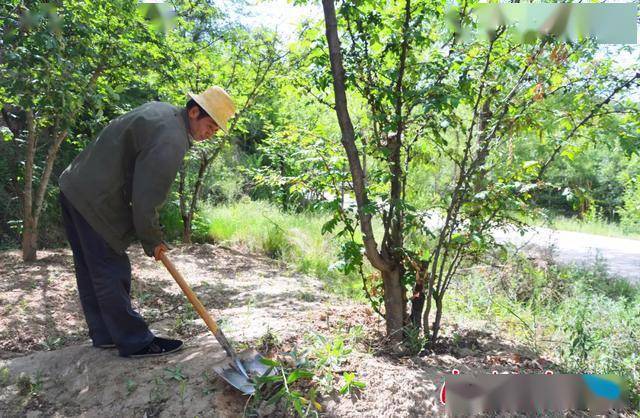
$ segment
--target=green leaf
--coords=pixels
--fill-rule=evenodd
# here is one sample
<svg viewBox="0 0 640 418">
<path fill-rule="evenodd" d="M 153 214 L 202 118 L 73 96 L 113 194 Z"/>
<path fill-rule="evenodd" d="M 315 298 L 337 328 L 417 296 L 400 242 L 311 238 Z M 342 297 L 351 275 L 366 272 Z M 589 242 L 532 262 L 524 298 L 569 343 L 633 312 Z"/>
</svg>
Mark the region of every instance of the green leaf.
<svg viewBox="0 0 640 418">
<path fill-rule="evenodd" d="M 313 373 L 307 370 L 301 369 L 295 369 L 287 378 L 287 383 L 290 384 L 300 379 L 310 379 L 313 377 Z"/>
<path fill-rule="evenodd" d="M 336 226 L 337 226 L 339 220 L 336 216 L 324 224 L 321 229 L 321 234 L 323 235 L 327 233 L 332 233 Z"/>
<path fill-rule="evenodd" d="M 10 141 L 12 140 L 13 136 L 13 135 L 9 128 L 3 126 L 1 127 L 0 128 L 0 135 L 5 142 Z"/>
<path fill-rule="evenodd" d="M 272 405 L 276 403 L 286 394 L 286 390 L 284 386 L 280 388 L 273 397 L 271 397 L 267 403 L 267 404 Z"/>
<path fill-rule="evenodd" d="M 263 357 L 258 360 L 263 364 L 269 366 L 276 367 L 280 367 L 281 365 L 281 363 L 277 361 Z"/>
</svg>

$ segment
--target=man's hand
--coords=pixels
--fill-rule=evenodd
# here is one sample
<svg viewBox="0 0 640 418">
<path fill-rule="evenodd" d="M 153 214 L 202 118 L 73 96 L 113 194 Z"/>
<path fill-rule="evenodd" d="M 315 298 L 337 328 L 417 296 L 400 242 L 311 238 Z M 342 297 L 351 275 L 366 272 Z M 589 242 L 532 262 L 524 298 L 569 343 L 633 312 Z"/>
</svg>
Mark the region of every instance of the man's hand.
<svg viewBox="0 0 640 418">
<path fill-rule="evenodd" d="M 155 247 L 154 250 L 154 256 L 155 260 L 159 260 L 161 259 L 161 255 L 166 252 L 169 251 L 169 247 L 164 243 L 161 243 Z"/>
</svg>

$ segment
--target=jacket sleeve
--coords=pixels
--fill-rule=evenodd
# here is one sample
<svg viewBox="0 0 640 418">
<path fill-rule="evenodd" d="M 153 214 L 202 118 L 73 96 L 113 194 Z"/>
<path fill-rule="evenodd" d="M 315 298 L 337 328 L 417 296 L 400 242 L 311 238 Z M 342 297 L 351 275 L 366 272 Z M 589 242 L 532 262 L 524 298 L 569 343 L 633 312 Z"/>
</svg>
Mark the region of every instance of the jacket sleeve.
<svg viewBox="0 0 640 418">
<path fill-rule="evenodd" d="M 147 141 L 146 145 L 137 155 L 135 164 L 132 193 L 132 207 L 134 226 L 146 254 L 152 257 L 154 248 L 162 242 L 162 232 L 160 227 L 158 211 L 166 199 L 183 159 L 186 150 L 182 147 L 174 136 L 169 132 L 165 132 Z"/>
</svg>

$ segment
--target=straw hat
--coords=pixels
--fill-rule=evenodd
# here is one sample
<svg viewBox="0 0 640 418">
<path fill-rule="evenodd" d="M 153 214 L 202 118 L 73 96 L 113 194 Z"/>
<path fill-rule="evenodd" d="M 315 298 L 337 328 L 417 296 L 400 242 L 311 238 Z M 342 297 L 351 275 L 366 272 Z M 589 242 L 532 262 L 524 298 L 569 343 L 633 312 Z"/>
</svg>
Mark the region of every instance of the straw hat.
<svg viewBox="0 0 640 418">
<path fill-rule="evenodd" d="M 214 86 L 209 88 L 200 94 L 188 93 L 189 97 L 193 99 L 198 105 L 200 105 L 224 132 L 228 134 L 227 122 L 234 114 L 236 110 L 232 100 L 225 90 L 218 86 Z"/>
</svg>

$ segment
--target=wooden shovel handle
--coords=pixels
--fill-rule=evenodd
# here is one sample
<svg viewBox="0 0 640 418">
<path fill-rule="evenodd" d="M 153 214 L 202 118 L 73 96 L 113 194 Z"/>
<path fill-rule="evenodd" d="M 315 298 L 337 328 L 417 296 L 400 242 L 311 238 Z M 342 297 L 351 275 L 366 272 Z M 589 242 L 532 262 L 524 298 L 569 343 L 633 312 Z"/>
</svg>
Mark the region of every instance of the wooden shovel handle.
<svg viewBox="0 0 640 418">
<path fill-rule="evenodd" d="M 218 327 L 214 319 L 209 314 L 205 308 L 172 262 L 168 258 L 165 252 L 163 250 L 160 254 L 160 259 L 170 273 L 178 284 L 199 315 L 204 321 L 212 333 L 215 334 L 218 332 Z"/>
</svg>

